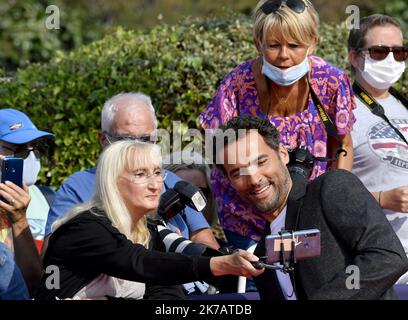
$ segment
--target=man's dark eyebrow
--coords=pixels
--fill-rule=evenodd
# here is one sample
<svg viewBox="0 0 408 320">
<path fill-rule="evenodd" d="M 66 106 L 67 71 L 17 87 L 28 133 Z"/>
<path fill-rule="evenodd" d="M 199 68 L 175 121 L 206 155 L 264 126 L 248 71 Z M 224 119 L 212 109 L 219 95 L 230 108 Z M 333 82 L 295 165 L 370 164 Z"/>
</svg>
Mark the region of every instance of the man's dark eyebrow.
<svg viewBox="0 0 408 320">
<path fill-rule="evenodd" d="M 261 154 L 260 156 L 252 161 L 252 164 L 256 164 L 260 161 L 265 160 L 263 159 L 267 159 L 270 157 L 266 154 Z M 230 177 L 231 176 L 236 173 L 236 172 L 241 170 L 243 168 L 236 168 L 232 170 L 229 173 Z"/>
<path fill-rule="evenodd" d="M 270 158 L 269 157 L 269 155 L 265 154 L 261 154 L 258 158 L 253 161 L 253 163 L 257 163 L 262 160 Z"/>
<path fill-rule="evenodd" d="M 230 177 L 231 176 L 236 173 L 236 172 L 241 170 L 241 168 L 236 168 L 232 170 L 229 172 Z"/>
</svg>

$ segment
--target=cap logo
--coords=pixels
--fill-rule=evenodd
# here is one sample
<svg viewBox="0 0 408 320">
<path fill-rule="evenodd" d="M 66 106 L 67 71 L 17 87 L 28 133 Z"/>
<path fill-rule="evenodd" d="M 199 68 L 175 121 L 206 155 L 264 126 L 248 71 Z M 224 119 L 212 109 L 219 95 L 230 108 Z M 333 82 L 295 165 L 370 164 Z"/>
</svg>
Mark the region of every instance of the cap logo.
<svg viewBox="0 0 408 320">
<path fill-rule="evenodd" d="M 11 130 L 16 130 L 24 126 L 23 125 L 22 123 L 17 123 L 12 125 L 8 128 Z"/>
</svg>

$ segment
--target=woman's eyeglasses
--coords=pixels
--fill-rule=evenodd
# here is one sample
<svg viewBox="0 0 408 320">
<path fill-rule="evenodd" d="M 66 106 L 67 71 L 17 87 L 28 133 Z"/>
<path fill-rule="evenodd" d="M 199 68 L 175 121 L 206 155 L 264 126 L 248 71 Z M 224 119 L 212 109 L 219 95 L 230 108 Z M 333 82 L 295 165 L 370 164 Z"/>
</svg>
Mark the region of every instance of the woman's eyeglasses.
<svg viewBox="0 0 408 320">
<path fill-rule="evenodd" d="M 165 179 L 167 174 L 165 170 L 156 170 L 152 173 L 147 173 L 149 172 L 145 170 L 141 170 L 143 171 L 133 173 L 128 177 L 123 176 L 121 177 L 135 184 L 145 184 L 147 183 L 153 178 L 157 181 L 161 182 Z"/>
<path fill-rule="evenodd" d="M 287 7 L 293 11 L 299 14 L 305 11 L 306 5 L 304 1 L 300 0 L 267 0 L 261 7 L 262 12 L 267 15 L 271 13 L 275 13 L 281 8 L 284 3 Z"/>
<path fill-rule="evenodd" d="M 392 52 L 396 61 L 401 62 L 407 60 L 408 56 L 408 47 L 405 46 L 399 47 L 377 46 L 373 46 L 369 48 L 358 48 L 356 51 L 358 52 L 367 51 L 369 52 L 369 56 L 374 60 L 380 61 L 385 59 L 390 54 L 388 53 Z"/>
</svg>

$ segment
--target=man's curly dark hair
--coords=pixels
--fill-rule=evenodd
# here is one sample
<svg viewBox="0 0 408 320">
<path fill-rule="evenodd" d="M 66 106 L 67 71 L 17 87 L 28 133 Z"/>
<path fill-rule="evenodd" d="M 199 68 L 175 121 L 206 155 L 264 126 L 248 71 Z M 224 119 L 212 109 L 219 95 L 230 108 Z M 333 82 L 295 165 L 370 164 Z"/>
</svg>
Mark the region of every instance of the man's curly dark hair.
<svg viewBox="0 0 408 320">
<path fill-rule="evenodd" d="M 220 141 L 223 141 L 222 148 L 225 148 L 231 141 L 231 136 L 237 140 L 239 135 L 239 130 L 256 130 L 263 138 L 265 143 L 274 150 L 277 151 L 279 150 L 280 139 L 280 135 L 276 127 L 267 120 L 256 116 L 241 115 L 243 116 L 234 117 L 224 125 L 220 126 L 216 131 L 213 137 L 212 143 L 213 151 L 213 163 L 217 165 L 217 167 L 223 170 L 223 166 L 217 164 L 217 148 L 220 148 Z"/>
</svg>

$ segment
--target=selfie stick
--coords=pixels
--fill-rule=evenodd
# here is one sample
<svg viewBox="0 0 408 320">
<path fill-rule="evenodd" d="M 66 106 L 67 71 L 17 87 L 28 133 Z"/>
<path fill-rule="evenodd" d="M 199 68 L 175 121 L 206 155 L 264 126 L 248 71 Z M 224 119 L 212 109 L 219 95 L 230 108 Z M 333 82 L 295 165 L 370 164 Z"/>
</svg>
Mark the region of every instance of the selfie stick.
<svg viewBox="0 0 408 320">
<path fill-rule="evenodd" d="M 282 266 L 271 265 L 260 261 L 252 262 L 251 262 L 254 267 L 258 269 L 266 268 L 268 269 L 275 270 L 279 270 L 285 273 L 288 273 L 294 271 L 294 265 L 296 262 L 296 257 L 295 253 L 296 243 L 295 236 L 293 231 L 281 230 L 281 231 L 277 233 L 279 234 L 281 238 L 280 249 L 280 257 L 279 262 Z M 292 237 L 291 245 L 291 249 L 290 256 L 288 261 L 286 261 L 284 254 L 285 249 L 284 251 L 283 233 L 291 233 Z"/>
<path fill-rule="evenodd" d="M 284 267 L 280 267 L 284 273 L 292 272 L 294 269 L 294 265 L 296 262 L 295 252 L 296 242 L 295 238 L 294 233 L 293 231 L 281 230 L 281 231 L 277 233 L 281 236 L 280 251 L 280 264 Z M 286 233 L 290 232 L 292 236 L 291 247 L 290 256 L 288 261 L 286 261 L 284 254 L 285 249 L 284 251 L 283 233 L 287 232 Z"/>
</svg>

